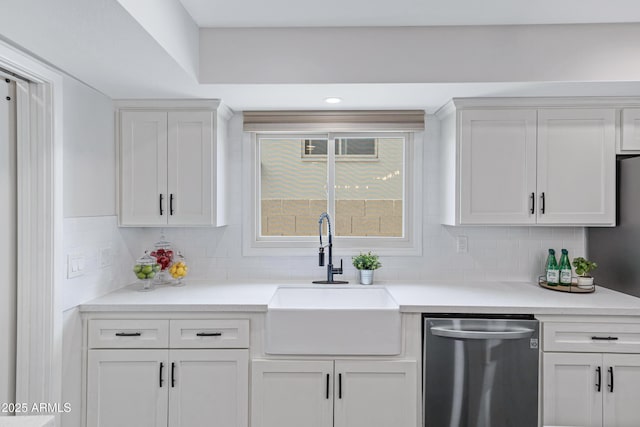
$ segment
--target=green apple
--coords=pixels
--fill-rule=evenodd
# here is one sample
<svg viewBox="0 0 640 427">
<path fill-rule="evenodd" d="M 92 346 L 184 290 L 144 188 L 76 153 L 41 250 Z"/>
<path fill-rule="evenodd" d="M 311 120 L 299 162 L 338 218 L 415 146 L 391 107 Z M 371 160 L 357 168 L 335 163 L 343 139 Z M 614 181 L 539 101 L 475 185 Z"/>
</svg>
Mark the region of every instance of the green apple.
<svg viewBox="0 0 640 427">
<path fill-rule="evenodd" d="M 153 271 L 156 272 L 160 271 L 161 269 L 161 268 L 160 264 L 154 264 L 153 267 Z"/>
<path fill-rule="evenodd" d="M 146 274 L 142 272 L 140 272 L 135 275 L 139 278 L 137 279 L 146 279 Z"/>
<path fill-rule="evenodd" d="M 138 273 L 142 270 L 142 266 L 140 265 L 135 265 L 133 269 L 133 272 L 137 274 Z"/>
<path fill-rule="evenodd" d="M 151 265 L 146 265 L 142 267 L 141 272 L 145 274 L 148 274 L 152 272 L 153 270 L 153 266 Z"/>
<path fill-rule="evenodd" d="M 153 278 L 154 277 L 156 273 L 152 271 L 152 272 L 146 274 L 146 278 L 149 279 Z"/>
</svg>

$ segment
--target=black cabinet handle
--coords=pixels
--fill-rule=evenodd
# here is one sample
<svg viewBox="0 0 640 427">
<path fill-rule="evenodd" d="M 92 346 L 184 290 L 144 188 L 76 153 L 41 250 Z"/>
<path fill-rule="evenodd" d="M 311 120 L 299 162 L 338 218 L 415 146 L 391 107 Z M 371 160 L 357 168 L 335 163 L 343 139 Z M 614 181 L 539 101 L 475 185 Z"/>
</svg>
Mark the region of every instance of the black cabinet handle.
<svg viewBox="0 0 640 427">
<path fill-rule="evenodd" d="M 594 340 L 600 340 L 611 341 L 615 341 L 619 339 L 618 337 L 606 336 L 608 337 L 592 336 L 591 339 Z"/>
<path fill-rule="evenodd" d="M 532 192 L 530 196 L 530 212 L 532 215 L 535 214 L 535 193 Z"/>
<path fill-rule="evenodd" d="M 328 399 L 330 398 L 329 394 L 330 382 L 330 374 L 326 374 L 326 399 Z"/>
<path fill-rule="evenodd" d="M 544 214 L 545 212 L 545 194 L 543 191 L 541 194 L 541 213 Z"/>
<path fill-rule="evenodd" d="M 209 337 L 218 336 L 222 336 L 222 333 L 220 332 L 199 332 L 195 334 L 197 335 L 195 336 L 202 337 Z"/>
<path fill-rule="evenodd" d="M 159 196 L 159 208 L 160 216 L 164 215 L 163 214 L 163 195 L 162 192 Z"/>
<path fill-rule="evenodd" d="M 338 398 L 341 399 L 342 399 L 342 374 L 338 374 Z"/>
<path fill-rule="evenodd" d="M 175 362 L 172 362 L 171 367 L 171 387 L 174 388 L 175 386 Z"/>
<path fill-rule="evenodd" d="M 596 390 L 597 392 L 601 392 L 601 375 L 602 377 L 601 367 L 597 367 L 596 369 L 597 379 L 596 386 Z"/>
<path fill-rule="evenodd" d="M 117 332 L 116 334 L 115 332 L 115 336 L 120 337 L 137 337 L 141 336 L 141 334 L 140 332 L 130 333 L 121 332 Z"/>
<path fill-rule="evenodd" d="M 162 362 L 160 363 L 159 372 L 159 387 L 162 388 L 163 384 L 163 371 L 164 363 Z"/>
<path fill-rule="evenodd" d="M 172 215 L 174 214 L 174 210 L 173 205 L 174 196 L 171 192 L 170 197 L 170 215 Z"/>
<path fill-rule="evenodd" d="M 608 370 L 610 380 L 609 387 L 609 391 L 612 392 L 614 391 L 614 374 L 613 367 L 609 367 Z"/>
</svg>

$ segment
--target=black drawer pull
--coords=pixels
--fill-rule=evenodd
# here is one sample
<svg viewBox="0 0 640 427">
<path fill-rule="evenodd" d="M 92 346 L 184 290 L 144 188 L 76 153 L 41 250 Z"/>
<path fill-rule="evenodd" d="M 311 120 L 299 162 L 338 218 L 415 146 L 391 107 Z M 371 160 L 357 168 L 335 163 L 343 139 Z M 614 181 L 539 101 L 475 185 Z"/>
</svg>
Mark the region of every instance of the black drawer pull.
<svg viewBox="0 0 640 427">
<path fill-rule="evenodd" d="M 141 332 L 129 333 L 122 332 L 118 332 L 114 334 L 119 337 L 137 337 L 141 336 Z"/>
<path fill-rule="evenodd" d="M 164 215 L 163 214 L 163 195 L 162 192 L 159 196 L 159 208 L 160 216 Z"/>
<path fill-rule="evenodd" d="M 220 332 L 200 332 L 196 334 L 196 336 L 201 337 L 209 337 L 220 336 L 223 334 Z"/>
<path fill-rule="evenodd" d="M 535 193 L 532 192 L 530 196 L 530 203 L 531 207 L 530 210 L 530 214 L 535 214 Z"/>
<path fill-rule="evenodd" d="M 160 362 L 159 373 L 159 387 L 162 388 L 163 384 L 163 371 L 164 363 L 162 362 Z"/>
<path fill-rule="evenodd" d="M 591 338 L 592 340 L 611 341 L 615 341 L 619 339 L 618 337 L 606 336 L 608 337 L 592 336 Z"/>
<path fill-rule="evenodd" d="M 328 399 L 330 398 L 329 394 L 330 384 L 330 374 L 326 374 L 326 399 Z"/>
<path fill-rule="evenodd" d="M 171 387 L 174 388 L 175 386 L 175 362 L 172 362 L 171 367 Z"/>
<path fill-rule="evenodd" d="M 609 367 L 608 370 L 609 375 L 610 379 L 609 387 L 609 391 L 612 392 L 614 391 L 614 372 L 613 367 Z"/>
<path fill-rule="evenodd" d="M 338 374 L 338 398 L 341 399 L 342 399 L 342 373 Z"/>
<path fill-rule="evenodd" d="M 599 392 L 601 391 L 601 384 L 602 376 L 601 367 L 598 366 L 596 369 L 597 379 L 596 387 L 596 391 Z"/>
</svg>

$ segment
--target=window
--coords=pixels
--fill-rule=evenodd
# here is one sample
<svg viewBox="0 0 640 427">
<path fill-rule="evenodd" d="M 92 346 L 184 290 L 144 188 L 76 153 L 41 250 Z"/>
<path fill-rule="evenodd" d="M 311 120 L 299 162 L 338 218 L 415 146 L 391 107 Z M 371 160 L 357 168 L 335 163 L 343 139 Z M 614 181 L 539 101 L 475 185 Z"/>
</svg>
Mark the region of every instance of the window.
<svg viewBox="0 0 640 427">
<path fill-rule="evenodd" d="M 328 212 L 331 217 L 335 248 L 357 248 L 364 250 L 387 248 L 403 248 L 405 253 L 414 253 L 419 242 L 415 235 L 416 225 L 413 201 L 416 196 L 414 178 L 414 152 L 412 133 L 378 133 L 349 134 L 285 134 L 265 133 L 253 134 L 254 154 L 254 178 L 253 204 L 255 214 L 252 239 L 254 248 L 287 248 L 291 249 L 318 246 L 318 219 L 323 212 Z M 322 234 L 327 232 L 325 222 Z"/>
</svg>

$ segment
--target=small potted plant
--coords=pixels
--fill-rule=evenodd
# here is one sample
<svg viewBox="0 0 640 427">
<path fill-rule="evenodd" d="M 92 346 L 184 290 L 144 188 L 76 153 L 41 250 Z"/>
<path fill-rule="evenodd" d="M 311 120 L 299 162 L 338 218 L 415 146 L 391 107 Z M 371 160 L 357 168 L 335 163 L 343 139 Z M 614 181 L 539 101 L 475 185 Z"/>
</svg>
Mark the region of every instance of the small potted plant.
<svg viewBox="0 0 640 427">
<path fill-rule="evenodd" d="M 359 270 L 360 274 L 360 283 L 364 285 L 368 285 L 372 284 L 373 280 L 373 271 L 381 267 L 382 266 L 377 255 L 373 254 L 370 251 L 366 254 L 361 253 L 357 256 L 352 257 L 352 262 L 355 268 Z"/>
<path fill-rule="evenodd" d="M 597 264 L 586 259 L 582 257 L 578 257 L 573 260 L 572 264 L 575 268 L 575 271 L 578 276 L 578 287 L 584 288 L 588 288 L 592 287 L 594 283 L 594 279 L 589 273 L 597 268 Z"/>
</svg>

